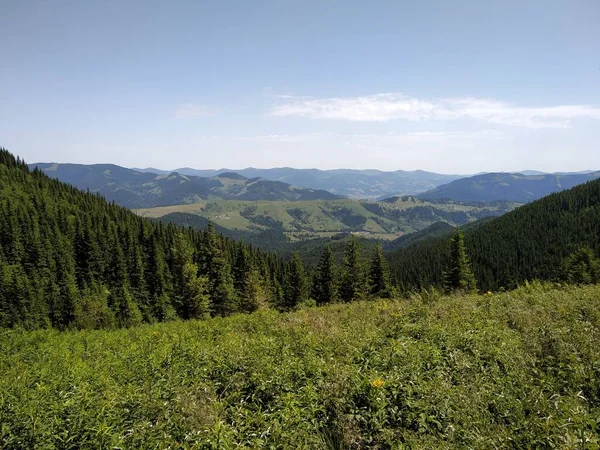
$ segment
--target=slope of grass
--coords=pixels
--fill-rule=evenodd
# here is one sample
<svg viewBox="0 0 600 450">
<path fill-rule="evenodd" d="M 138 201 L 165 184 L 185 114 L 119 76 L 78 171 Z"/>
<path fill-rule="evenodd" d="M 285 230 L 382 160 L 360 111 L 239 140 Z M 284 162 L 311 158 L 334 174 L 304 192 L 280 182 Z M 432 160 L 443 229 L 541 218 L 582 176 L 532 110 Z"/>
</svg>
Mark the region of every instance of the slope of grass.
<svg viewBox="0 0 600 450">
<path fill-rule="evenodd" d="M 260 232 L 266 230 L 276 230 L 286 233 L 291 240 L 312 238 L 327 237 L 337 233 L 359 232 L 376 239 L 394 239 L 403 234 L 420 230 L 438 221 L 445 221 L 454 226 L 462 225 L 485 216 L 497 216 L 512 209 L 518 205 L 499 202 L 494 204 L 465 204 L 449 202 L 425 201 L 410 197 L 396 197 L 380 202 L 371 202 L 347 199 L 303 201 L 259 201 L 213 200 L 196 204 L 187 204 L 134 210 L 137 214 L 152 218 L 158 218 L 176 212 L 196 214 L 230 230 Z"/>
<path fill-rule="evenodd" d="M 557 288 L 538 286 L 487 296 L 443 297 L 425 293 L 408 301 L 382 301 L 340 305 L 282 314 L 267 311 L 248 316 L 150 325 L 128 330 L 71 332 L 7 330 L 0 332 L 0 448 L 195 448 L 218 449 L 247 448 L 302 448 L 313 449 L 356 448 L 599 448 L 598 425 L 600 418 L 600 311 L 600 286 Z"/>
</svg>

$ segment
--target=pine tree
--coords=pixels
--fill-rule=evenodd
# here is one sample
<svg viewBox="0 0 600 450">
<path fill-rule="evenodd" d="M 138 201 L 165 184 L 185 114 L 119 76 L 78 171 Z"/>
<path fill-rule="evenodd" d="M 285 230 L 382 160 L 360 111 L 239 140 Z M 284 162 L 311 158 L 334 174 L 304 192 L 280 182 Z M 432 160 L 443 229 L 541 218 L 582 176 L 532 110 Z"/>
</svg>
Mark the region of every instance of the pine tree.
<svg viewBox="0 0 600 450">
<path fill-rule="evenodd" d="M 449 246 L 446 272 L 444 274 L 444 285 L 447 292 L 472 292 L 476 290 L 476 281 L 473 273 L 471 269 L 469 260 L 466 253 L 463 234 L 458 228 L 450 241 Z"/>
<path fill-rule="evenodd" d="M 378 244 L 376 248 L 374 256 L 371 262 L 369 274 L 369 289 L 371 297 L 388 298 L 392 298 L 392 291 L 389 279 L 389 271 L 386 259 L 385 258 L 381 244 Z"/>
<path fill-rule="evenodd" d="M 349 302 L 364 299 L 365 294 L 367 287 L 364 266 L 361 253 L 361 246 L 355 236 L 352 236 L 346 248 L 343 269 L 342 281 L 340 289 L 340 298 L 345 302 Z"/>
<path fill-rule="evenodd" d="M 298 254 L 295 251 L 292 256 L 288 271 L 285 278 L 284 293 L 284 302 L 282 306 L 284 310 L 291 310 L 307 299 L 307 288 L 306 277 L 303 264 Z"/>
<path fill-rule="evenodd" d="M 312 291 L 312 296 L 319 306 L 320 305 L 333 302 L 337 300 L 338 292 L 338 288 L 336 268 L 334 256 L 330 246 L 326 246 L 323 251 L 320 259 L 314 279 Z"/>
</svg>

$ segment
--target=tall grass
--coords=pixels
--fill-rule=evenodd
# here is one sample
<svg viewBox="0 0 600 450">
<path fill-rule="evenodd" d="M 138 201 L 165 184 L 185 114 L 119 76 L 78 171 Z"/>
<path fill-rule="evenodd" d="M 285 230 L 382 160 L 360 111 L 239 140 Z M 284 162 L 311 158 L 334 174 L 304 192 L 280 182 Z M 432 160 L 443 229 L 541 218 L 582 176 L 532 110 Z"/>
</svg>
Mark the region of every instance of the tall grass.
<svg viewBox="0 0 600 450">
<path fill-rule="evenodd" d="M 4 330 L 0 332 L 0 449 L 186 448 L 219 449 L 241 448 L 380 449 L 423 448 L 599 448 L 600 394 L 600 286 L 553 288 L 543 285 L 530 285 L 509 293 L 458 297 L 420 296 L 408 300 L 367 302 L 308 309 L 288 314 L 265 311 L 248 316 L 143 326 L 129 330 L 68 332 Z"/>
</svg>

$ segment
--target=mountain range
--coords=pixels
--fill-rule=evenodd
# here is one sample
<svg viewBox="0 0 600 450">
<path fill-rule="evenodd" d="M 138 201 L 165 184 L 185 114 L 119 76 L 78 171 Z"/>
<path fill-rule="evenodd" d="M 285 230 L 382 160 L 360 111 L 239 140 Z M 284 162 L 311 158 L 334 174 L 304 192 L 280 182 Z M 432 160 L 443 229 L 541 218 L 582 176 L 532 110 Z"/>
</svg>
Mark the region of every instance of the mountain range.
<svg viewBox="0 0 600 450">
<path fill-rule="evenodd" d="M 571 188 L 575 186 L 595 179 L 600 178 L 600 171 L 594 172 L 555 174 L 546 174 L 526 175 L 519 173 L 488 173 L 455 180 L 447 184 L 441 185 L 429 191 L 418 194 L 419 198 L 425 200 L 450 200 L 462 202 L 484 202 L 505 201 L 519 203 L 527 203 L 538 199 L 552 193 Z"/>
<path fill-rule="evenodd" d="M 167 205 L 196 203 L 203 200 L 214 199 L 259 200 L 284 200 L 288 201 L 309 200 L 333 200 L 341 197 L 324 190 L 297 187 L 286 183 L 258 178 L 248 178 L 236 173 L 226 172 L 210 177 L 199 177 L 175 172 L 166 174 L 145 173 L 110 164 L 96 164 L 92 165 L 45 163 L 30 164 L 30 168 L 36 167 L 49 176 L 84 190 L 100 194 L 108 200 L 128 208 L 148 208 Z"/>
<path fill-rule="evenodd" d="M 463 175 L 450 175 L 434 173 L 420 170 L 412 171 L 399 170 L 395 171 L 339 169 L 331 170 L 307 169 L 299 169 L 285 167 L 268 169 L 246 168 L 234 172 L 249 178 L 259 177 L 266 180 L 279 181 L 302 187 L 316 189 L 322 189 L 338 195 L 350 198 L 371 199 L 379 199 L 395 195 L 411 195 L 430 190 L 438 186 L 463 177 Z M 223 172 L 232 172 L 232 169 L 208 170 L 201 170 L 189 168 L 181 168 L 173 170 L 181 174 L 190 176 L 213 177 Z M 148 173 L 167 174 L 173 172 L 152 168 L 134 170 Z"/>
</svg>

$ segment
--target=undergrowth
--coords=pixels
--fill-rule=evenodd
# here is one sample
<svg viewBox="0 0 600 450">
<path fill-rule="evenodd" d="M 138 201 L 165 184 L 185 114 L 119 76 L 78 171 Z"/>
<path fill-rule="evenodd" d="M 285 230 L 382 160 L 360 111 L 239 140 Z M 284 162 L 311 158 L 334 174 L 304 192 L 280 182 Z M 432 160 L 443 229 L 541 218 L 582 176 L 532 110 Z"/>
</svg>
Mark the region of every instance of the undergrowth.
<svg viewBox="0 0 600 450">
<path fill-rule="evenodd" d="M 407 300 L 365 302 L 306 309 L 286 315 L 268 311 L 204 321 L 173 322 L 125 330 L 68 332 L 0 330 L 0 449 L 40 448 L 47 449 L 153 448 L 162 449 L 305 448 L 309 449 L 550 448 L 595 449 L 599 448 L 600 396 L 600 287 L 553 287 L 533 284 L 508 293 L 445 297 L 428 293 Z"/>
</svg>

